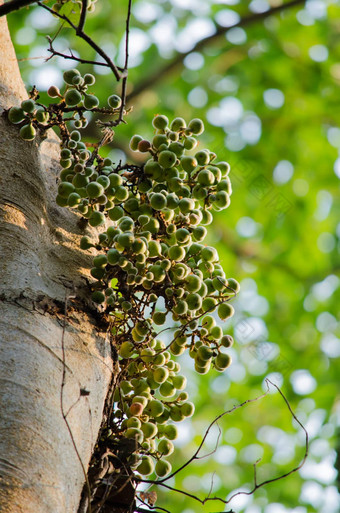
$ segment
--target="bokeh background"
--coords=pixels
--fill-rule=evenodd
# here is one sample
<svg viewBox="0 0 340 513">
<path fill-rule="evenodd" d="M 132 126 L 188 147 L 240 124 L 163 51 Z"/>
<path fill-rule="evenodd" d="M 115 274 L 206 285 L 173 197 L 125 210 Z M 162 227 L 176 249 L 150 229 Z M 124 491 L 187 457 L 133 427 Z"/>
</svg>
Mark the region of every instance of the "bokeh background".
<svg viewBox="0 0 340 513">
<path fill-rule="evenodd" d="M 172 460 L 175 469 L 192 455 L 210 422 L 219 414 L 239 403 L 263 394 L 267 376 L 282 389 L 292 408 L 309 433 L 310 443 L 309 457 L 299 472 L 256 491 L 255 495 L 239 495 L 227 506 L 212 500 L 204 506 L 181 494 L 158 489 L 158 505 L 173 512 L 190 513 L 233 511 L 248 513 L 335 513 L 340 510 L 338 468 L 340 409 L 339 319 L 340 301 L 340 222 L 339 191 L 340 167 L 340 2 L 336 0 L 295 1 L 293 6 L 283 10 L 281 1 L 251 0 L 133 0 L 130 39 L 129 105 L 133 107 L 126 124 L 117 128 L 113 144 L 105 151 L 116 161 L 137 161 L 142 157 L 130 152 L 128 142 L 133 133 L 152 136 L 151 120 L 156 113 L 187 118 L 201 117 L 206 127 L 199 146 L 217 152 L 219 159 L 230 161 L 233 190 L 231 205 L 227 210 L 216 214 L 206 243 L 216 246 L 227 275 L 241 281 L 241 291 L 233 304 L 236 311 L 233 321 L 225 324 L 225 332 L 234 335 L 233 364 L 223 375 L 213 371 L 204 376 L 194 374 L 191 358 L 179 357 L 182 367 L 189 378 L 189 392 L 196 405 L 195 417 L 181 423 L 177 451 Z M 273 388 L 266 397 L 225 417 L 219 423 L 222 438 L 214 451 L 219 428 L 213 427 L 201 453 L 211 455 L 193 463 L 167 483 L 203 498 L 209 494 L 226 499 L 237 490 L 249 491 L 253 485 L 253 465 L 258 459 L 257 478 L 259 482 L 285 473 L 299 464 L 305 452 L 305 435 L 292 417 L 281 396 Z M 96 60 L 101 60 L 52 15 L 40 8 L 31 7 L 9 15 L 8 20 L 24 80 L 28 88 L 35 84 L 44 100 L 49 85 L 62 86 L 62 71 L 74 66 L 74 62 L 57 57 L 48 60 L 46 35 L 57 36 L 53 45 L 58 51 Z M 127 1 L 98 0 L 95 12 L 87 17 L 86 31 L 121 65 L 124 59 L 124 32 Z M 96 94 L 104 107 L 108 96 L 121 90 L 104 66 L 81 65 L 79 70 L 97 74 Z M 92 119 L 87 130 L 90 139 L 97 140 L 99 133 Z"/>
</svg>

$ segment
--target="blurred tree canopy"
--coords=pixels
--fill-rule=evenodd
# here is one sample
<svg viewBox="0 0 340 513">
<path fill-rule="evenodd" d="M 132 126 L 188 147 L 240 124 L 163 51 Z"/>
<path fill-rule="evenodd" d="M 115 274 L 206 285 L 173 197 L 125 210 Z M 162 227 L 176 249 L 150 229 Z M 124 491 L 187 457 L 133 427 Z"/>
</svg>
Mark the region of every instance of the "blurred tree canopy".
<svg viewBox="0 0 340 513">
<path fill-rule="evenodd" d="M 287 7 L 279 1 L 253 0 L 134 0 L 132 9 L 128 90 L 128 106 L 134 108 L 127 117 L 127 124 L 117 127 L 113 144 L 106 150 L 115 161 L 137 158 L 129 152 L 128 141 L 135 132 L 149 137 L 152 117 L 157 113 L 187 118 L 201 117 L 206 125 L 202 146 L 206 145 L 231 164 L 232 200 L 229 210 L 216 214 L 207 242 L 216 247 L 227 274 L 241 281 L 241 292 L 233 304 L 236 314 L 232 323 L 224 325 L 226 332 L 233 333 L 236 341 L 232 351 L 233 364 L 222 376 L 213 370 L 206 376 L 195 375 L 190 361 L 180 357 L 181 364 L 190 375 L 189 392 L 196 405 L 196 415 L 181 424 L 175 468 L 192 455 L 210 421 L 222 412 L 245 400 L 262 394 L 267 376 L 282 389 L 297 416 L 307 429 L 310 437 L 310 452 L 306 463 L 299 472 L 259 490 L 253 495 L 240 495 L 229 504 L 236 512 L 255 513 L 334 513 L 339 510 L 339 485 L 336 468 L 337 433 L 340 423 L 339 380 L 340 231 L 339 198 L 340 160 L 339 94 L 340 78 L 340 2 L 336 0 L 294 1 Z M 223 418 L 219 424 L 222 431 L 219 447 L 213 454 L 190 465 L 168 484 L 203 498 L 209 493 L 225 498 L 240 487 L 248 491 L 253 485 L 253 464 L 259 459 L 257 478 L 262 481 L 286 472 L 298 465 L 304 454 L 304 434 L 293 420 L 278 392 L 272 394 Z M 39 7 L 32 6 L 7 16 L 24 80 L 28 88 L 35 84 L 44 98 L 49 85 L 61 85 L 63 70 L 76 66 L 73 61 L 49 56 L 46 35 L 56 37 L 53 44 L 58 51 L 100 61 L 99 57 L 56 18 Z M 86 31 L 108 54 L 123 64 L 126 3 L 98 0 L 94 14 L 87 16 Z M 160 506 L 183 513 L 223 511 L 223 504 L 212 501 L 203 506 L 183 494 L 158 490 Z M 103 103 L 110 94 L 121 91 L 106 67 L 81 64 L 80 70 L 98 75 L 96 94 Z M 216 426 L 204 446 L 206 454 L 213 450 L 218 431 Z M 88 136 L 98 139 L 99 130 L 93 121 L 88 126 Z"/>
</svg>

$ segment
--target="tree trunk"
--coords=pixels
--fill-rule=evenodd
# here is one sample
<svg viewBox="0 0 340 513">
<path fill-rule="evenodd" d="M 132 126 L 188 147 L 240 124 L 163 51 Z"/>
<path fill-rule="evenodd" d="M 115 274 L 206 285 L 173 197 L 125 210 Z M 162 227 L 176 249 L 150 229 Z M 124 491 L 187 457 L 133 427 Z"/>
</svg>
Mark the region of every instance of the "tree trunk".
<svg viewBox="0 0 340 513">
<path fill-rule="evenodd" d="M 99 318 L 86 301 L 89 258 L 79 248 L 79 238 L 83 233 L 77 224 L 79 217 L 55 205 L 56 179 L 58 170 L 59 144 L 57 136 L 51 131 L 45 140 L 23 141 L 19 136 L 17 127 L 9 123 L 3 110 L 20 103 L 27 95 L 22 82 L 4 18 L 0 18 L 0 193 L 0 250 L 1 254 L 0 313 L 0 511 L 8 513 L 73 513 L 77 511 L 81 492 L 85 480 L 82 465 L 86 470 L 97 437 L 102 418 L 105 400 L 112 374 L 112 363 L 109 339 L 105 328 L 95 320 Z"/>
</svg>

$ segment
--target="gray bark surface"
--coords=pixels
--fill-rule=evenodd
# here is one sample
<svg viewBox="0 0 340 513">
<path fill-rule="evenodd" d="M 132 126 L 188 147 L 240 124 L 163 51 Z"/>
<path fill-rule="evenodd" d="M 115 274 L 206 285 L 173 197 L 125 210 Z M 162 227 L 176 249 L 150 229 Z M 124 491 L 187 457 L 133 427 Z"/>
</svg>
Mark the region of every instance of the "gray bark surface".
<svg viewBox="0 0 340 513">
<path fill-rule="evenodd" d="M 96 313 L 86 301 L 89 257 L 79 249 L 79 239 L 83 233 L 77 225 L 79 216 L 55 205 L 56 179 L 58 172 L 59 144 L 57 136 L 51 131 L 47 139 L 28 142 L 20 139 L 17 127 L 9 123 L 2 111 L 28 97 L 22 82 L 4 18 L 0 18 L 0 266 L 1 270 L 0 293 L 0 512 L 13 513 L 73 513 L 77 511 L 84 480 L 84 474 L 74 444 L 86 469 L 95 443 L 102 418 L 104 404 L 112 374 L 110 343 L 105 327 L 98 325 Z M 63 397 L 63 408 L 74 439 L 74 443 L 62 414 L 61 393 Z M 81 395 L 82 387 L 90 392 L 88 396 Z M 61 386 L 65 370 L 65 387 Z M 65 349 L 65 362 L 63 362 L 63 345 Z"/>
</svg>

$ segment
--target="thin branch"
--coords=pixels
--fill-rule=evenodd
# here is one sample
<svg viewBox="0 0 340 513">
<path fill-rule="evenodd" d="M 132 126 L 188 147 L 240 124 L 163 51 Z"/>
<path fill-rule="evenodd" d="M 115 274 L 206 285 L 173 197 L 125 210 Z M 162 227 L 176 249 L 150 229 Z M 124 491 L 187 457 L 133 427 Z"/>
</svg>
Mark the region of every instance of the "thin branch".
<svg viewBox="0 0 340 513">
<path fill-rule="evenodd" d="M 46 5 L 45 5 L 40 1 L 38 1 L 37 4 L 52 14 L 67 22 L 75 31 L 77 36 L 79 37 L 89 44 L 89 46 L 93 48 L 103 59 L 107 64 L 107 65 L 112 71 L 117 81 L 124 77 L 124 74 L 120 73 L 117 67 L 105 52 L 81 29 L 81 27 L 77 26 L 65 15 L 63 15 L 52 9 Z"/>
<path fill-rule="evenodd" d="M 200 40 L 188 51 L 176 55 L 173 60 L 160 69 L 159 66 L 155 66 L 156 71 L 152 74 L 149 74 L 146 79 L 138 84 L 128 97 L 128 101 L 134 98 L 163 78 L 170 72 L 178 66 L 182 64 L 184 60 L 190 53 L 201 51 L 204 47 L 209 45 L 225 34 L 229 29 L 239 27 L 244 27 L 265 19 L 275 14 L 304 3 L 305 0 L 291 0 L 291 1 L 281 5 L 272 8 L 267 11 L 259 13 L 251 14 L 242 18 L 241 20 L 230 27 L 223 27 L 217 24 L 215 33 Z"/>
<path fill-rule="evenodd" d="M 53 41 L 49 36 L 45 36 L 49 42 L 50 47 L 46 50 L 52 54 L 48 58 L 41 56 L 43 57 L 35 57 L 37 58 L 41 58 L 45 59 L 45 61 L 51 60 L 54 56 L 58 56 L 63 58 L 66 60 L 72 60 L 78 62 L 82 64 L 89 64 L 95 66 L 99 66 L 108 67 L 107 63 L 105 62 L 89 60 L 80 58 L 74 55 L 71 49 L 69 49 L 70 53 L 70 55 L 65 54 L 61 52 L 58 52 L 53 46 Z M 121 67 L 117 66 L 117 69 L 122 72 L 125 70 Z M 23 60 L 25 59 L 21 59 L 19 60 Z"/>
<path fill-rule="evenodd" d="M 256 478 L 256 471 L 254 474 L 254 485 L 253 489 L 248 492 L 238 492 L 232 495 L 225 503 L 228 503 L 235 497 L 241 494 L 244 495 L 251 495 L 259 488 L 282 479 L 298 471 L 304 464 L 308 456 L 309 450 L 309 437 L 308 433 L 306 429 L 296 416 L 293 411 L 287 399 L 278 386 L 266 378 L 266 382 L 268 387 L 268 383 L 275 387 L 285 402 L 287 407 L 293 418 L 303 430 L 305 434 L 305 453 L 303 458 L 299 465 L 290 471 L 271 479 L 269 479 L 258 484 L 257 485 Z M 255 469 L 256 467 L 258 462 L 255 462 Z"/>
<path fill-rule="evenodd" d="M 210 431 L 214 425 L 218 423 L 221 418 L 232 413 L 236 410 L 241 408 L 248 404 L 255 402 L 265 397 L 269 392 L 269 387 L 267 383 L 267 389 L 265 393 L 252 399 L 248 399 L 245 401 L 222 413 L 215 418 L 210 424 L 206 430 L 204 435 L 198 447 L 192 457 L 188 460 L 180 467 L 165 478 L 154 482 L 160 484 L 174 476 L 181 471 L 186 467 L 193 461 L 197 459 L 200 459 L 199 454 L 207 438 Z"/>
<path fill-rule="evenodd" d="M 119 119 L 118 117 L 119 122 L 123 122 L 123 118 L 125 110 L 126 102 L 126 96 L 127 82 L 128 72 L 129 50 L 129 42 L 130 22 L 131 14 L 132 0 L 129 0 L 127 16 L 126 20 L 125 43 L 125 56 L 124 69 L 125 75 L 122 81 L 121 96 L 121 101 L 122 101 L 120 110 Z"/>
<path fill-rule="evenodd" d="M 159 485 L 168 489 L 182 494 L 197 501 L 203 505 L 209 501 L 218 501 L 224 504 L 229 504 L 233 498 L 239 495 L 251 495 L 258 489 L 266 485 L 277 481 L 283 479 L 296 472 L 303 466 L 308 456 L 309 448 L 309 438 L 307 430 L 295 415 L 287 399 L 278 386 L 266 378 L 265 382 L 266 382 L 267 389 L 265 393 L 253 399 L 247 400 L 222 413 L 211 422 L 203 437 L 201 442 L 192 457 L 184 464 L 166 477 L 160 480 L 148 480 L 137 478 L 135 478 L 136 481 Z M 303 430 L 305 434 L 305 451 L 304 456 L 298 466 L 287 472 L 274 478 L 266 480 L 260 483 L 257 483 L 256 467 L 259 461 L 256 462 L 254 466 L 254 487 L 248 492 L 242 491 L 234 493 L 229 499 L 225 500 L 220 497 L 209 497 L 209 495 L 202 499 L 186 491 L 178 489 L 166 484 L 166 481 L 174 476 L 186 467 L 193 461 L 198 458 L 199 453 L 204 444 L 210 430 L 217 421 L 224 416 L 233 412 L 249 403 L 253 403 L 264 397 L 269 393 L 270 389 L 269 384 L 275 387 L 285 402 L 288 409 L 293 418 Z"/>
<path fill-rule="evenodd" d="M 83 31 L 86 19 L 87 10 L 88 0 L 82 0 L 82 4 L 80 18 L 78 26 L 78 31 L 82 32 Z"/>
<path fill-rule="evenodd" d="M 24 7 L 37 2 L 37 0 L 12 0 L 10 1 L 5 3 L 1 5 L 0 6 L 0 17 L 1 17 L 8 14 L 12 12 L 20 9 Z"/>
</svg>

